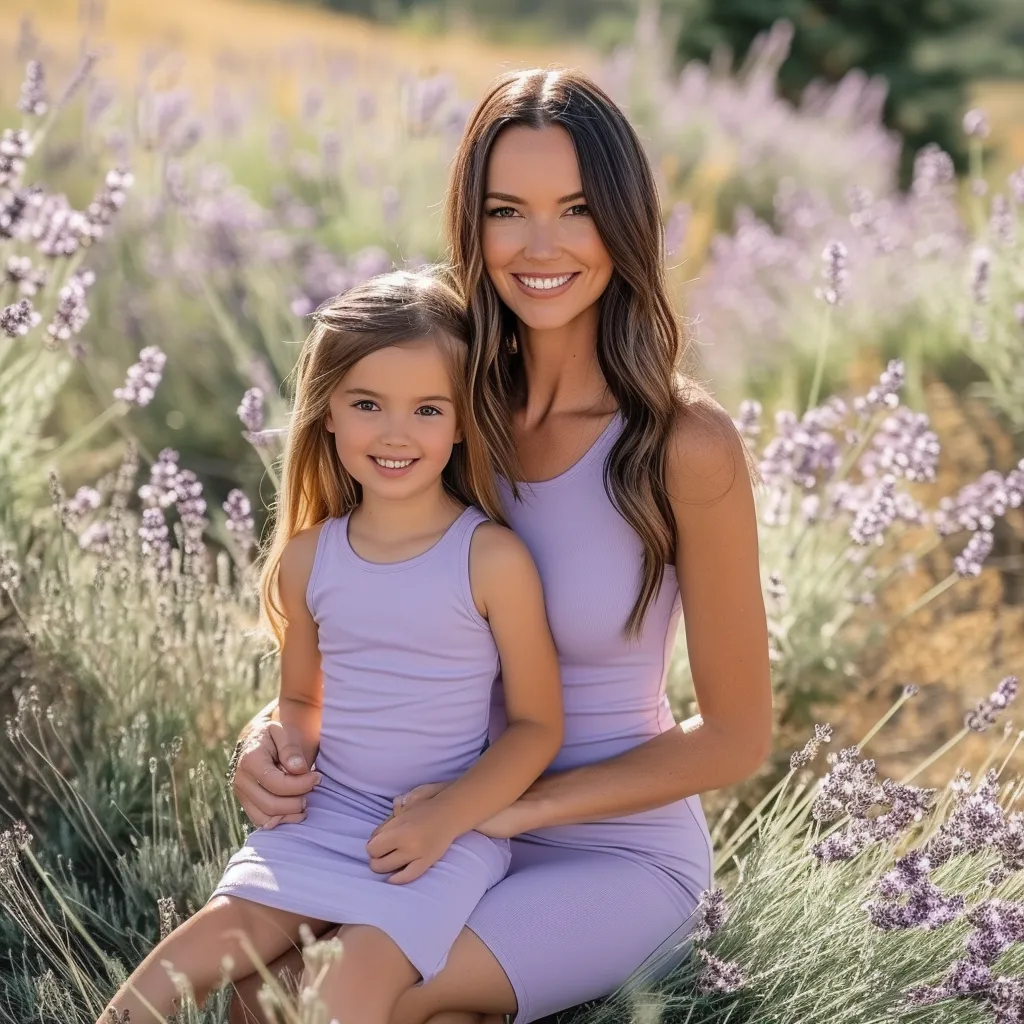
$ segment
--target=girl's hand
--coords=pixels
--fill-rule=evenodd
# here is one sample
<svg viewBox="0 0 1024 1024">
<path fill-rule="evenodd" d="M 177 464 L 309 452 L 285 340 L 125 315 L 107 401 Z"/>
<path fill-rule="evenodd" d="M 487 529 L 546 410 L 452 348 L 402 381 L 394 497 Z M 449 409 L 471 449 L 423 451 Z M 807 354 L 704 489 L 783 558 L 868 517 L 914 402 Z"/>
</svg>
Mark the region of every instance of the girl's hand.
<svg viewBox="0 0 1024 1024">
<path fill-rule="evenodd" d="M 397 815 L 425 800 L 432 798 L 449 786 L 451 782 L 441 782 L 420 785 L 406 793 L 395 798 L 393 802 L 393 814 Z"/>
<path fill-rule="evenodd" d="M 530 820 L 530 802 L 521 798 L 482 823 L 476 830 L 492 838 L 508 839 L 537 827 L 536 823 Z M 442 782 L 421 785 L 394 799 L 393 813 L 397 817 L 407 812 L 413 807 L 428 801 L 446 788 L 450 783 Z"/>
<path fill-rule="evenodd" d="M 423 874 L 446 853 L 455 838 L 443 814 L 430 807 L 429 801 L 421 801 L 419 806 L 409 808 L 408 804 L 401 815 L 389 818 L 374 830 L 366 847 L 370 860 L 370 868 L 377 873 L 389 874 L 388 883 L 401 884 L 411 882 Z"/>
</svg>

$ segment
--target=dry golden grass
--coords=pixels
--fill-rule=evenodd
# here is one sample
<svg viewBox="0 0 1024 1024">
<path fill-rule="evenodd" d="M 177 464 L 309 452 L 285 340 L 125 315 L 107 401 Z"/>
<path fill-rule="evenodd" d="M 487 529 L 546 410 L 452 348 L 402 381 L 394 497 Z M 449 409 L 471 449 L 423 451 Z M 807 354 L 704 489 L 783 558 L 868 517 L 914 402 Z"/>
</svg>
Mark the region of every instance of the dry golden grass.
<svg viewBox="0 0 1024 1024">
<path fill-rule="evenodd" d="M 0 42 L 7 48 L 16 37 L 22 16 L 29 15 L 46 47 L 61 54 L 76 51 L 84 37 L 104 54 L 103 73 L 122 82 L 134 83 L 144 56 L 163 49 L 181 56 L 180 78 L 202 95 L 220 76 L 217 65 L 225 58 L 283 83 L 301 78 L 326 53 L 344 53 L 358 75 L 386 76 L 400 69 L 417 75 L 443 71 L 453 74 L 470 95 L 475 95 L 494 75 L 513 68 L 553 64 L 590 67 L 595 59 L 591 51 L 559 41 L 556 45 L 490 44 L 464 32 L 424 36 L 409 30 L 384 27 L 312 6 L 265 0 L 93 0 L 27 0 L 0 0 Z M 103 18 L 90 20 L 82 11 L 103 7 Z"/>
</svg>

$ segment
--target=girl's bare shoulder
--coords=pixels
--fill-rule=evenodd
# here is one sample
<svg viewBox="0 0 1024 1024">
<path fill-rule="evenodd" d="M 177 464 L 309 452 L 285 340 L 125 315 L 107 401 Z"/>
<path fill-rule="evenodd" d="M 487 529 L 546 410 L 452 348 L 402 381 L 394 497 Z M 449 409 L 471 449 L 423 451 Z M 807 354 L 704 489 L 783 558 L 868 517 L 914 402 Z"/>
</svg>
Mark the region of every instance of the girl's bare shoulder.
<svg viewBox="0 0 1024 1024">
<path fill-rule="evenodd" d="M 291 586 L 300 589 L 303 593 L 312 572 L 320 535 L 327 520 L 294 534 L 282 550 L 279 569 L 282 588 Z"/>
</svg>

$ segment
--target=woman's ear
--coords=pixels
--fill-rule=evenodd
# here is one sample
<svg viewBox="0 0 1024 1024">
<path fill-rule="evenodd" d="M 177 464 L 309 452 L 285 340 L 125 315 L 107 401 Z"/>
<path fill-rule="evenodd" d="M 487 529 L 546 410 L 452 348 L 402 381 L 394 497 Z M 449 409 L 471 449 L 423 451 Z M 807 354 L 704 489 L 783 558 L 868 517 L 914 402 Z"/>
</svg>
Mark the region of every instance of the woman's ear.
<svg viewBox="0 0 1024 1024">
<path fill-rule="evenodd" d="M 324 425 L 327 431 L 331 433 L 335 433 L 335 428 L 333 422 L 332 412 L 329 408 L 324 419 Z"/>
</svg>

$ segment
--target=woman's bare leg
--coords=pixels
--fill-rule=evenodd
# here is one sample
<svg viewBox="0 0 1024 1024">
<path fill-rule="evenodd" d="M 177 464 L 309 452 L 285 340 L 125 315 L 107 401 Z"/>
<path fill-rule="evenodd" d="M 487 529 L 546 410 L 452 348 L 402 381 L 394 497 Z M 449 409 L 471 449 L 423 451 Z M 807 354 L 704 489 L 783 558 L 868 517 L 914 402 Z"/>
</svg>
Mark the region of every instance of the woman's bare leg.
<svg viewBox="0 0 1024 1024">
<path fill-rule="evenodd" d="M 484 942 L 470 929 L 464 927 L 453 945 L 444 968 L 429 982 L 413 987 L 401 996 L 390 1024 L 426 1024 L 439 1018 L 447 1024 L 475 1024 L 483 1017 L 486 1024 L 492 1024 L 488 1017 L 496 1018 L 493 1024 L 500 1024 L 503 1015 L 517 1012 L 517 998 L 505 972 Z"/>
<path fill-rule="evenodd" d="M 119 1017 L 127 1010 L 133 1023 L 154 1020 L 153 1009 L 163 1016 L 176 1011 L 179 995 L 163 964 L 166 960 L 190 981 L 197 1004 L 202 1005 L 213 988 L 218 987 L 224 976 L 232 979 L 250 974 L 256 968 L 240 943 L 240 935 L 246 936 L 260 962 L 273 961 L 296 943 L 300 925 L 305 922 L 315 931 L 323 931 L 329 924 L 229 896 L 215 898 L 158 944 L 135 970 L 105 1009 L 98 1024 L 105 1024 L 110 1009 L 115 1009 Z M 233 968 L 223 974 L 221 965 L 227 955 L 233 963 Z"/>
<path fill-rule="evenodd" d="M 342 955 L 330 965 L 319 985 L 319 996 L 330 1020 L 337 1019 L 342 1024 L 389 1024 L 394 1008 L 402 994 L 416 984 L 419 974 L 394 940 L 381 929 L 366 925 L 343 925 L 338 933 L 342 944 Z M 308 968 L 302 981 L 304 985 L 311 982 Z"/>
</svg>

